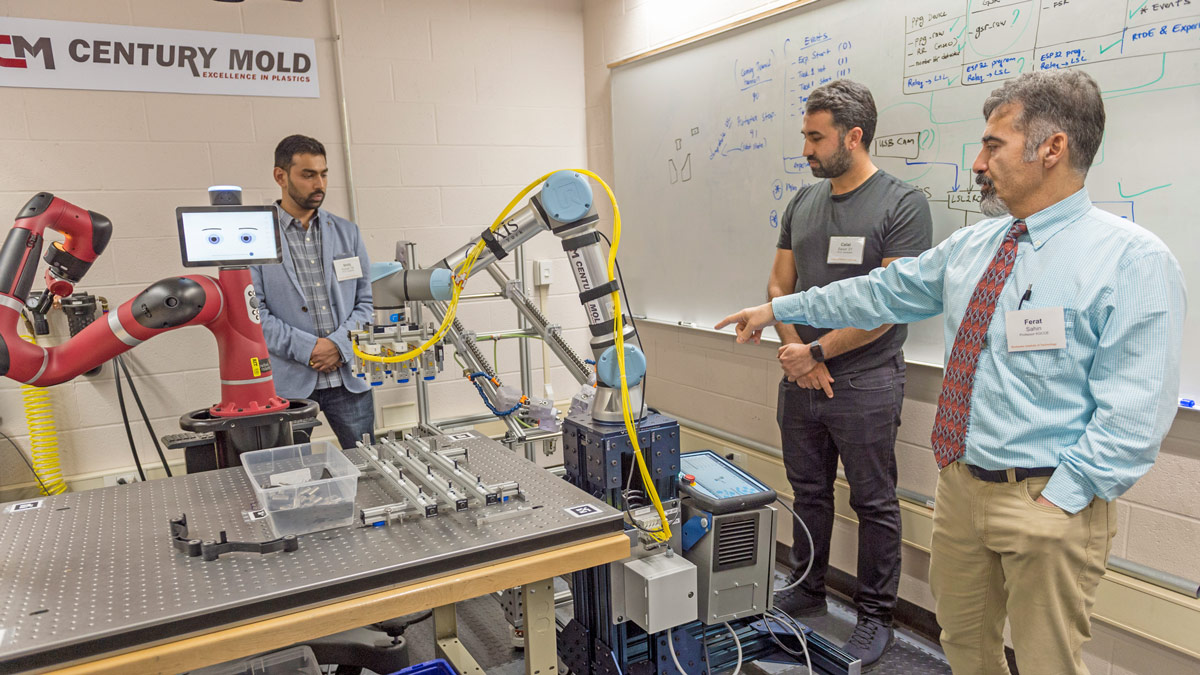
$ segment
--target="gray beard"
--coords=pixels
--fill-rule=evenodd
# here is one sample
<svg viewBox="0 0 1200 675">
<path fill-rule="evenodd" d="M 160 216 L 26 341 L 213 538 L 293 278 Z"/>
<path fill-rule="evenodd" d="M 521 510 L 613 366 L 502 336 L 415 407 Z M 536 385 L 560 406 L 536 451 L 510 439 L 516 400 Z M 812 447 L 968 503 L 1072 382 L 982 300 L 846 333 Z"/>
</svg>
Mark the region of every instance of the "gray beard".
<svg viewBox="0 0 1200 675">
<path fill-rule="evenodd" d="M 981 187 L 981 199 L 980 205 L 981 211 L 985 216 L 992 217 L 1001 217 L 1009 214 L 1009 209 L 1006 203 L 996 194 L 994 184 L 981 173 L 975 176 L 974 182 Z M 983 187 L 991 188 L 987 193 L 982 190 Z"/>
<path fill-rule="evenodd" d="M 990 217 L 1001 217 L 1009 214 L 1009 209 L 1006 203 L 996 195 L 994 189 L 989 192 L 984 194 L 981 200 L 980 205 L 981 210 L 984 215 Z"/>
</svg>

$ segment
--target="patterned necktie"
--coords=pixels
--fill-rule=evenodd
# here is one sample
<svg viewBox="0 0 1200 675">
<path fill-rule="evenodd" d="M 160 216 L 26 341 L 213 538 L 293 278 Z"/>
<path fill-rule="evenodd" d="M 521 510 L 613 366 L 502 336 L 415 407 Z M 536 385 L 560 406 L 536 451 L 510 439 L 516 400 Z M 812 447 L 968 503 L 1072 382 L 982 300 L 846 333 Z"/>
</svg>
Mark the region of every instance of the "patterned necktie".
<svg viewBox="0 0 1200 675">
<path fill-rule="evenodd" d="M 943 468 L 962 457 L 965 451 L 965 437 L 969 420 L 974 377 L 987 332 L 995 310 L 996 301 L 1013 269 L 1017 251 L 1017 238 L 1028 231 L 1024 221 L 1018 219 L 1013 224 L 995 256 L 977 284 L 957 332 L 949 360 L 945 368 L 944 380 L 932 433 L 932 444 L 938 465 Z"/>
</svg>

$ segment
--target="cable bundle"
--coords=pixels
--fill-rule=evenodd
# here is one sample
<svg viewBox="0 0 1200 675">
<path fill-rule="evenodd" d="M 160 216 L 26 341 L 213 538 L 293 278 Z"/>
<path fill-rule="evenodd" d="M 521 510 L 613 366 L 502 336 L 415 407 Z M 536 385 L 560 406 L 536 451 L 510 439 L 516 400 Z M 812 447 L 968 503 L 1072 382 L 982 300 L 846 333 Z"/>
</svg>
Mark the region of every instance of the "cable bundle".
<svg viewBox="0 0 1200 675">
<path fill-rule="evenodd" d="M 614 343 L 620 375 L 620 388 L 623 420 L 634 452 L 636 463 L 647 493 L 659 517 L 661 525 L 659 529 L 650 532 L 655 541 L 666 542 L 672 537 L 669 522 L 644 459 L 634 422 L 626 373 L 622 313 L 619 289 L 611 292 L 613 308 Z M 454 321 L 461 292 L 486 244 L 482 236 L 471 248 L 466 258 L 453 271 L 453 290 L 451 299 L 441 324 L 435 334 L 422 345 L 405 353 L 387 357 L 370 355 L 360 350 L 356 343 L 352 343 L 353 354 L 364 361 L 384 363 L 396 363 L 413 359 L 441 340 Z M 591 178 L 603 187 L 613 208 L 613 235 L 608 257 L 607 272 L 610 283 L 616 280 L 616 259 L 621 233 L 621 218 L 618 204 L 609 185 L 596 174 L 585 169 L 570 170 Z M 556 172 L 550 172 L 531 183 L 518 193 L 497 217 L 486 232 L 494 233 L 502 226 L 512 209 L 535 188 L 543 183 Z M 488 400 L 484 399 L 493 413 L 500 414 Z"/>
<path fill-rule="evenodd" d="M 501 382 L 496 378 L 488 378 L 487 374 L 482 372 L 475 372 L 470 375 L 468 379 L 473 383 L 488 409 L 496 416 L 503 417 L 511 414 L 519 410 L 522 405 L 528 401 L 528 397 L 523 395 L 520 401 L 512 407 L 505 411 L 500 411 L 493 405 L 480 384 L 477 381 L 478 378 L 490 379 L 493 384 L 499 387 Z"/>
</svg>

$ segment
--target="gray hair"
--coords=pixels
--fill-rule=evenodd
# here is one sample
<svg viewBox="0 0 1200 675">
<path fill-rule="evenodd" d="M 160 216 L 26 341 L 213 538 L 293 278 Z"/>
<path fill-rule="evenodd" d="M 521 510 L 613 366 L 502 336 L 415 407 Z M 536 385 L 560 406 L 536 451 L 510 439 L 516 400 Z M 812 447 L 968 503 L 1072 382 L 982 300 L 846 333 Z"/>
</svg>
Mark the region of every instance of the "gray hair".
<svg viewBox="0 0 1200 675">
<path fill-rule="evenodd" d="M 1105 111 L 1099 87 L 1093 78 L 1081 70 L 1073 69 L 1051 72 L 1030 72 L 1008 81 L 991 93 L 984 103 L 983 112 L 986 121 L 999 106 L 1020 103 L 1023 109 L 1014 122 L 1014 127 L 1026 135 L 1023 160 L 1034 161 L 1038 147 L 1053 134 L 1063 132 L 1067 135 L 1071 167 L 1085 177 L 1102 141 L 1105 123 Z"/>
<path fill-rule="evenodd" d="M 834 125 L 843 137 L 854 127 L 862 128 L 862 144 L 867 148 L 874 136 L 877 120 L 877 112 L 872 94 L 866 86 L 847 79 L 839 79 L 814 89 L 810 94 L 806 103 L 806 114 L 821 111 L 827 111 L 831 113 Z"/>
</svg>

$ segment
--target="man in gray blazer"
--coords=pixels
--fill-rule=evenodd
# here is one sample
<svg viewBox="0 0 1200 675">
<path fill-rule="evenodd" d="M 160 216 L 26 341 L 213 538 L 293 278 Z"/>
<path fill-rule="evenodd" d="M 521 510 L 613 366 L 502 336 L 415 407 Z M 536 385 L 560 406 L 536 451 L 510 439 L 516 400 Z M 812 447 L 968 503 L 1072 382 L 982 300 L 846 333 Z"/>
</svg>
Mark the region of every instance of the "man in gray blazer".
<svg viewBox="0 0 1200 675">
<path fill-rule="evenodd" d="M 276 203 L 282 238 L 283 264 L 250 267 L 255 289 L 261 302 L 262 326 L 272 361 L 276 390 L 281 397 L 316 400 L 343 448 L 350 447 L 365 434 L 374 434 L 374 409 L 369 383 L 353 374 L 348 364 L 353 355 L 348 332 L 371 320 L 372 294 L 368 273 L 370 263 L 357 225 L 320 208 L 326 193 L 328 174 L 324 145 L 313 138 L 295 134 L 280 141 L 275 151 L 274 179 L 283 193 Z"/>
</svg>

